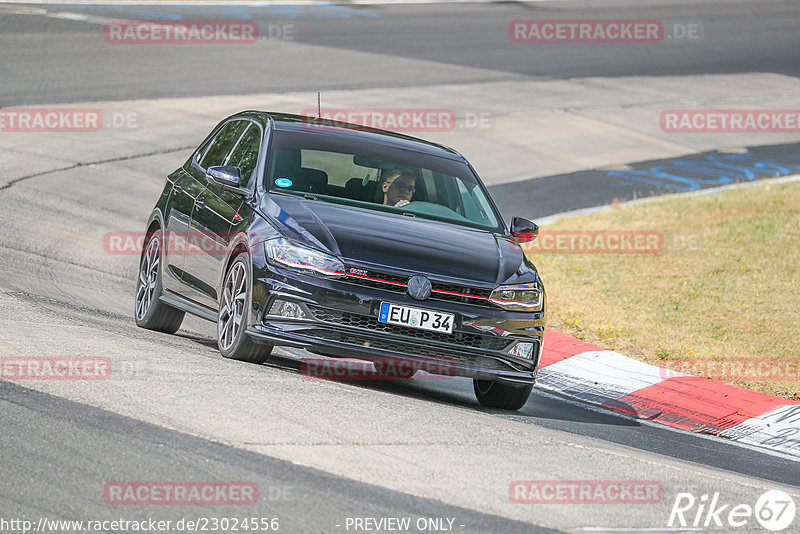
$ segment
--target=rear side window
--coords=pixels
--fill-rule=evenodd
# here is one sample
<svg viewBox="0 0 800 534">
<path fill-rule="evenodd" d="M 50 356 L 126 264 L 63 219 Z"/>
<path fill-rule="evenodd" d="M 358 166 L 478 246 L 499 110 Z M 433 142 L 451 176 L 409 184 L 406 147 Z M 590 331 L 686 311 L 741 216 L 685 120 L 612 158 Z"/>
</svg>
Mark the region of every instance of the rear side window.
<svg viewBox="0 0 800 534">
<path fill-rule="evenodd" d="M 204 170 L 210 167 L 223 165 L 228 155 L 249 123 L 244 121 L 232 121 L 223 127 L 209 147 L 202 159 L 200 165 Z"/>
<path fill-rule="evenodd" d="M 260 129 L 255 123 L 249 123 L 249 125 L 228 159 L 226 165 L 235 166 L 239 168 L 241 173 L 241 186 L 246 188 L 249 183 L 254 172 L 257 164 L 262 134 Z"/>
</svg>

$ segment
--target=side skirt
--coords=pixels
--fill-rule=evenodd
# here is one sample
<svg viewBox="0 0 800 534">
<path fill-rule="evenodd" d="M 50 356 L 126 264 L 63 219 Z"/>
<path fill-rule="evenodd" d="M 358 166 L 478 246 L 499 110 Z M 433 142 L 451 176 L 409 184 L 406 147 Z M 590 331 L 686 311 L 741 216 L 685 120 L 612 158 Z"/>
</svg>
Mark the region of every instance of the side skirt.
<svg viewBox="0 0 800 534">
<path fill-rule="evenodd" d="M 216 323 L 217 321 L 217 315 L 210 309 L 187 299 L 185 299 L 173 293 L 169 293 L 169 295 L 161 294 L 160 299 L 161 301 L 170 306 L 207 320 Z"/>
</svg>

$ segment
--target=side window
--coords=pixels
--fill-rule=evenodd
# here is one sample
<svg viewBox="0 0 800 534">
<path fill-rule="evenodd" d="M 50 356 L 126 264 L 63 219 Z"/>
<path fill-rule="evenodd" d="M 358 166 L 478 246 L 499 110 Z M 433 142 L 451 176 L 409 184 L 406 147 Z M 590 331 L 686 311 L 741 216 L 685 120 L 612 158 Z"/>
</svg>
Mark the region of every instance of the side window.
<svg viewBox="0 0 800 534">
<path fill-rule="evenodd" d="M 260 129 L 255 123 L 248 123 L 250 124 L 231 154 L 226 164 L 231 166 L 235 166 L 240 169 L 242 181 L 241 186 L 246 188 L 255 170 L 257 163 L 262 134 Z"/>
<path fill-rule="evenodd" d="M 238 140 L 245 128 L 250 123 L 243 121 L 232 121 L 223 127 L 214 140 L 199 165 L 205 170 L 212 166 L 218 166 L 223 164 L 228 154 Z"/>
</svg>

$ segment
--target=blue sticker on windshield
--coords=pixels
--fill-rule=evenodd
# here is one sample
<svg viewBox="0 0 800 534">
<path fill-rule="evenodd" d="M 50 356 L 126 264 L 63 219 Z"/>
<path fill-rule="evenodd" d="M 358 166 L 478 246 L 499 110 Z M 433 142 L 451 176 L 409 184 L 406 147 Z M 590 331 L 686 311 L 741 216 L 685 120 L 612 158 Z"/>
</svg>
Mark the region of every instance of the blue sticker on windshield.
<svg viewBox="0 0 800 534">
<path fill-rule="evenodd" d="M 282 188 L 291 187 L 293 183 L 290 179 L 286 178 L 279 178 L 275 180 L 275 185 Z"/>
</svg>

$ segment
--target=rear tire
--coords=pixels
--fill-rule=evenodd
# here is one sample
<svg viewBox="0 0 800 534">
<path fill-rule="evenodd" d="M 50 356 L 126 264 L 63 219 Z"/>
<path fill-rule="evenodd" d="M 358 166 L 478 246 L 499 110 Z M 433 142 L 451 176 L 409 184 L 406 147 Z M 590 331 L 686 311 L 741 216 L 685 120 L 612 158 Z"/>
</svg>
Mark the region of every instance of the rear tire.
<svg viewBox="0 0 800 534">
<path fill-rule="evenodd" d="M 517 410 L 524 406 L 528 399 L 533 388 L 533 384 L 520 387 L 516 387 L 496 381 L 473 379 L 474 390 L 478 401 L 483 406 L 493 408 L 497 408 L 511 410 Z"/>
<path fill-rule="evenodd" d="M 137 326 L 152 330 L 173 334 L 179 329 L 184 317 L 184 312 L 171 307 L 161 301 L 162 289 L 162 266 L 163 250 L 160 230 L 147 235 L 140 260 L 134 315 Z"/>
<path fill-rule="evenodd" d="M 217 326 L 217 337 L 219 350 L 223 357 L 236 360 L 259 364 L 264 363 L 272 352 L 273 346 L 255 343 L 246 333 L 251 304 L 251 272 L 252 268 L 249 257 L 243 253 L 236 257 L 227 271 L 219 298 L 219 306 Z"/>
</svg>

